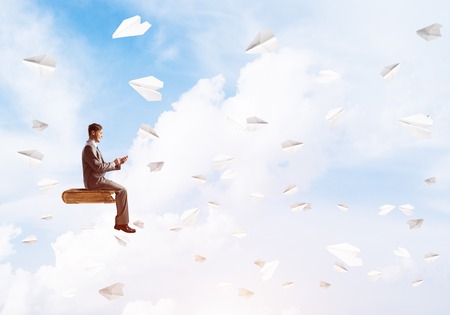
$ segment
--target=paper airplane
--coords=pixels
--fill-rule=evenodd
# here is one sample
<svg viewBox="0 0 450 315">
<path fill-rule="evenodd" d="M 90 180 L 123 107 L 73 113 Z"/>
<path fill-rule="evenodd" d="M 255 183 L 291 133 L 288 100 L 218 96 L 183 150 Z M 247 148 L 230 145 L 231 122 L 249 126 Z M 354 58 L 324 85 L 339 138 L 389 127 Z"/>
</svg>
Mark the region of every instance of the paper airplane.
<svg viewBox="0 0 450 315">
<path fill-rule="evenodd" d="M 226 167 L 234 158 L 234 157 L 229 155 L 223 154 L 219 154 L 215 156 L 212 159 L 214 167 L 217 169 L 222 169 Z"/>
<path fill-rule="evenodd" d="M 24 151 L 17 151 L 19 152 L 17 153 L 26 158 L 25 159 L 32 165 L 38 164 L 42 163 L 44 156 L 42 153 L 37 150 L 26 150 Z"/>
<path fill-rule="evenodd" d="M 338 209 L 339 209 L 344 212 L 347 212 L 349 208 L 349 206 L 345 204 L 337 204 Z"/>
<path fill-rule="evenodd" d="M 428 184 L 431 185 L 436 183 L 436 177 L 429 177 L 431 178 L 428 178 L 424 181 Z"/>
<path fill-rule="evenodd" d="M 292 212 L 297 213 L 301 211 L 301 210 L 305 210 L 304 211 L 312 209 L 312 207 L 310 203 L 302 202 L 295 202 L 290 205 L 291 211 L 294 211 Z"/>
<path fill-rule="evenodd" d="M 423 283 L 423 280 L 421 279 L 417 279 L 419 280 L 415 280 L 411 283 L 414 288 L 418 287 L 419 286 Z"/>
<path fill-rule="evenodd" d="M 406 223 L 409 225 L 410 229 L 419 229 L 421 226 L 423 222 L 423 219 L 416 219 L 414 220 L 410 220 Z"/>
<path fill-rule="evenodd" d="M 207 259 L 206 257 L 199 255 L 195 255 L 194 259 L 195 259 L 196 262 L 201 263 L 205 262 Z"/>
<path fill-rule="evenodd" d="M 52 214 L 46 214 L 40 217 L 42 218 L 39 219 L 46 220 L 50 220 L 54 217 L 53 216 Z"/>
<path fill-rule="evenodd" d="M 149 77 L 145 77 L 129 81 L 130 86 L 134 89 L 143 97 L 148 101 L 160 101 L 162 98 L 162 94 L 156 90 L 158 90 L 163 87 L 164 83 L 158 79 L 152 76 L 147 76 Z"/>
<path fill-rule="evenodd" d="M 28 236 L 21 241 L 22 243 L 27 244 L 33 244 L 37 242 L 37 237 L 34 235 L 30 235 Z"/>
<path fill-rule="evenodd" d="M 126 247 L 129 241 L 129 239 L 124 235 L 115 235 L 114 234 L 115 238 L 119 244 L 120 245 L 124 247 Z"/>
<path fill-rule="evenodd" d="M 327 289 L 332 285 L 329 283 L 324 281 L 320 281 L 319 283 L 319 287 L 322 288 Z"/>
<path fill-rule="evenodd" d="M 411 257 L 410 253 L 404 248 L 400 247 L 399 247 L 393 251 L 395 253 L 393 254 L 399 257 L 406 258 L 407 258 Z"/>
<path fill-rule="evenodd" d="M 247 48 L 245 52 L 248 54 L 255 54 L 268 53 L 273 52 L 278 49 L 279 45 L 277 39 L 274 34 L 271 30 L 265 30 L 257 34 L 257 35 L 251 42 Z"/>
<path fill-rule="evenodd" d="M 340 74 L 337 73 L 331 70 L 324 70 L 320 71 L 316 79 L 319 83 L 327 83 L 338 79 L 341 77 Z"/>
<path fill-rule="evenodd" d="M 221 282 L 216 285 L 216 287 L 217 289 L 225 291 L 226 290 L 230 289 L 231 287 L 231 283 L 225 282 Z"/>
<path fill-rule="evenodd" d="M 199 208 L 193 208 L 188 210 L 187 210 L 182 213 L 181 218 L 182 221 L 185 225 L 190 226 L 194 225 L 198 217 L 200 210 Z"/>
<path fill-rule="evenodd" d="M 340 262 L 337 262 L 333 265 L 333 269 L 338 272 L 344 273 L 348 272 L 348 270 L 346 266 L 344 264 Z"/>
<path fill-rule="evenodd" d="M 123 292 L 123 290 L 124 284 L 123 284 L 119 282 L 99 290 L 99 293 L 109 300 L 117 299 L 118 298 L 124 295 Z"/>
<path fill-rule="evenodd" d="M 418 35 L 428 41 L 436 39 L 440 37 L 441 37 L 440 28 L 441 30 L 442 25 L 441 25 L 437 23 L 433 24 L 424 28 L 420 29 L 416 31 L 417 35 Z"/>
<path fill-rule="evenodd" d="M 178 226 L 175 226 L 169 229 L 170 231 L 177 232 L 181 231 L 182 227 L 177 225 Z"/>
<path fill-rule="evenodd" d="M 133 224 L 141 229 L 145 228 L 144 227 L 144 222 L 140 220 L 135 220 L 137 221 L 133 222 Z"/>
<path fill-rule="evenodd" d="M 400 64 L 398 63 L 384 67 L 381 71 L 380 74 L 384 79 L 388 80 L 394 78 L 398 71 L 400 67 Z"/>
<path fill-rule="evenodd" d="M 219 202 L 215 201 L 210 201 L 209 200 L 208 205 L 210 209 L 215 209 L 219 208 L 220 204 Z"/>
<path fill-rule="evenodd" d="M 232 169 L 228 169 L 224 171 L 220 177 L 221 180 L 225 180 L 234 178 L 235 176 L 236 178 L 236 171 L 235 173 Z"/>
<path fill-rule="evenodd" d="M 241 288 L 238 289 L 238 294 L 240 297 L 247 298 L 251 298 L 254 294 L 255 293 L 247 289 Z"/>
<path fill-rule="evenodd" d="M 262 193 L 257 192 L 249 194 L 249 198 L 250 197 L 254 200 L 259 202 L 260 201 L 264 198 L 264 195 Z"/>
<path fill-rule="evenodd" d="M 348 243 L 338 243 L 340 244 L 331 245 L 326 247 L 327 250 L 339 259 L 349 266 L 353 267 L 354 266 L 361 266 L 362 264 L 362 259 L 358 257 L 356 257 L 360 254 L 360 249 Z"/>
<path fill-rule="evenodd" d="M 262 275 L 262 281 L 264 282 L 270 279 L 273 275 L 275 271 L 278 266 L 279 262 L 280 261 L 276 260 L 274 261 L 265 263 L 261 268 L 260 271 Z"/>
<path fill-rule="evenodd" d="M 291 281 L 287 281 L 283 283 L 282 286 L 284 288 L 289 288 L 293 286 L 294 284 L 295 283 Z"/>
<path fill-rule="evenodd" d="M 38 120 L 32 120 L 32 128 L 38 131 L 42 131 L 46 129 L 48 126 L 48 124 L 40 121 Z"/>
<path fill-rule="evenodd" d="M 158 162 L 151 162 L 147 165 L 149 168 L 151 173 L 152 172 L 157 172 L 161 170 L 164 165 L 164 162 L 160 161 Z"/>
<path fill-rule="evenodd" d="M 59 182 L 55 180 L 51 179 L 43 179 L 38 182 L 39 191 L 40 190 L 46 190 L 56 186 L 60 183 Z"/>
<path fill-rule="evenodd" d="M 47 77 L 53 74 L 54 74 L 57 61 L 56 59 L 48 55 L 38 55 L 40 56 L 36 56 L 23 59 L 23 63 L 30 69 L 37 73 L 42 77 Z"/>
<path fill-rule="evenodd" d="M 139 129 L 137 133 L 141 138 L 146 138 L 150 136 L 152 136 L 158 138 L 159 138 L 159 136 L 156 132 L 150 125 L 146 124 L 141 124 Z"/>
<path fill-rule="evenodd" d="M 304 143 L 293 140 L 285 140 L 281 145 L 283 151 L 285 152 L 292 153 L 300 149 L 303 145 L 303 144 Z"/>
<path fill-rule="evenodd" d="M 414 206 L 413 206 L 409 204 L 406 204 L 399 206 L 400 211 L 402 211 L 405 215 L 410 216 L 413 214 Z"/>
<path fill-rule="evenodd" d="M 295 194 L 298 190 L 298 189 L 297 185 L 293 184 L 291 184 L 287 186 L 283 192 L 284 195 L 290 195 Z"/>
<path fill-rule="evenodd" d="M 433 121 L 429 115 L 420 114 L 416 114 L 399 119 L 400 123 L 407 129 L 413 133 L 420 138 L 427 139 L 431 138 L 431 131 L 427 129 L 433 125 Z"/>
<path fill-rule="evenodd" d="M 344 111 L 346 109 L 343 107 L 338 107 L 327 112 L 327 113 L 325 116 L 325 120 L 326 120 L 331 124 L 329 125 L 334 125 L 338 120 Z"/>
<path fill-rule="evenodd" d="M 382 206 L 378 209 L 380 210 L 378 214 L 381 215 L 385 215 L 392 211 L 392 210 L 396 208 L 394 207 L 396 206 L 387 204 Z"/>
<path fill-rule="evenodd" d="M 193 178 L 193 179 L 202 184 L 204 184 L 206 181 L 207 180 L 206 176 L 202 175 L 195 175 L 191 177 Z"/>
<path fill-rule="evenodd" d="M 262 268 L 266 263 L 265 261 L 261 259 L 258 259 L 254 261 L 254 265 L 255 264 L 260 267 Z"/>
<path fill-rule="evenodd" d="M 430 253 L 425 254 L 424 257 L 427 262 L 433 262 L 439 258 L 440 256 L 440 254 L 430 252 Z"/>
<path fill-rule="evenodd" d="M 268 124 L 269 123 L 255 116 L 251 116 L 253 117 L 248 117 L 246 120 L 247 126 L 247 130 L 251 131 L 255 131 L 257 128 Z"/>
<path fill-rule="evenodd" d="M 247 236 L 247 232 L 245 230 L 241 229 L 237 229 L 232 232 L 232 234 L 233 236 L 238 238 L 242 238 L 246 236 Z"/>
<path fill-rule="evenodd" d="M 147 22 L 145 22 L 141 23 L 141 16 L 137 15 L 124 20 L 123 20 L 112 36 L 113 39 L 126 37 L 137 36 L 143 35 L 151 26 L 151 24 Z"/>
<path fill-rule="evenodd" d="M 382 272 L 381 272 L 377 270 L 373 270 L 369 272 L 368 271 L 367 277 L 368 275 L 368 280 L 372 282 L 374 282 L 381 278 L 382 276 Z"/>
</svg>

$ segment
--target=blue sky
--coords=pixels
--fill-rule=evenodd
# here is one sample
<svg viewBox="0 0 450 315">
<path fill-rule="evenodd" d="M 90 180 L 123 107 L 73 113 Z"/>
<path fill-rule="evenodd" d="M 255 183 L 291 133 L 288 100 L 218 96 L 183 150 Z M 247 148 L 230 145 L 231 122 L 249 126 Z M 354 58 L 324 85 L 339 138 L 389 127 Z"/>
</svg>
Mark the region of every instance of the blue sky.
<svg viewBox="0 0 450 315">
<path fill-rule="evenodd" d="M 59 1 L 6 0 L 2 3 L 0 39 L 0 137 L 3 148 L 0 163 L 4 166 L 0 186 L 0 315 L 70 314 L 75 308 L 79 314 L 160 315 L 240 314 L 289 315 L 312 314 L 448 314 L 450 219 L 448 189 L 450 183 L 449 106 L 448 4 L 444 2 L 376 1 L 229 1 Z M 123 235 L 112 229 L 115 209 L 110 205 L 65 205 L 60 196 L 65 189 L 82 186 L 81 155 L 88 123 L 99 122 L 105 127 L 100 149 L 108 160 L 128 154 L 129 159 L 120 172 L 112 172 L 108 177 L 126 186 L 130 197 L 130 225 L 138 219 L 146 224 L 121 247 L 116 238 Z M 348 266 L 348 273 L 339 273 L 332 267 L 340 260 L 327 251 L 327 246 L 346 242 L 359 248 L 363 266 Z M 148 102 L 129 86 L 128 81 L 152 75 L 164 82 L 162 102 Z M 271 54 L 245 55 L 246 47 L 259 31 L 272 29 L 281 47 Z M 117 39 L 110 38 L 122 20 L 138 14 L 153 26 L 142 36 Z M 41 78 L 24 66 L 21 59 L 46 53 L 58 59 L 54 76 Z M 399 124 L 400 118 L 417 114 L 431 115 L 431 139 L 420 138 Z M 434 23 L 442 24 L 442 37 L 430 42 L 420 38 L 415 31 Z M 46 156 L 40 166 L 29 166 L 16 152 L 36 148 Z M 107 301 L 97 290 L 118 282 L 124 283 L 124 297 Z M 261 269 L 253 261 L 280 262 L 271 279 L 263 282 Z M 384 66 L 401 63 L 395 78 L 386 81 L 379 75 Z M 304 142 L 298 152 L 282 152 L 281 143 L 288 139 Z M 326 84 L 316 80 L 321 70 L 339 72 L 340 78 Z M 269 124 L 250 131 L 245 128 L 246 117 L 257 116 Z M 152 125 L 160 138 L 137 136 L 141 123 Z M 334 125 L 323 119 L 328 111 L 340 107 L 346 109 Z M 183 213 L 197 207 L 199 216 L 192 226 L 183 221 Z M 47 178 L 59 181 L 56 187 L 40 192 L 37 183 Z M 213 158 L 224 154 L 233 158 L 224 168 L 215 167 Z M 290 209 L 294 202 L 309 202 L 312 209 L 295 213 Z M 50 124 L 42 133 L 30 128 L 33 118 Z M 149 172 L 148 162 L 165 161 L 161 172 Z M 402 259 L 392 252 L 399 247 L 406 248 L 412 257 Z M 383 274 L 375 283 L 368 280 L 367 272 L 378 270 Z M 385 203 L 396 207 L 384 217 L 377 213 Z M 410 229 L 407 220 L 424 219 L 420 229 Z M 398 207 L 407 204 L 414 205 L 413 215 L 405 215 Z M 240 287 L 255 293 L 249 300 L 238 296 Z M 425 262 L 424 255 L 430 252 L 441 254 L 435 262 Z M 299 188 L 293 196 L 282 193 L 292 183 Z M 37 235 L 36 244 L 21 243 L 28 235 Z M 207 177 L 205 184 L 192 179 L 195 174 Z M 320 280 L 332 284 L 327 290 L 319 287 Z M 195 254 L 208 258 L 202 263 L 195 262 Z M 425 179 L 436 176 L 436 184 L 425 184 Z M 342 212 L 336 204 L 348 204 L 348 211 Z M 233 236 L 235 231 L 246 231 L 246 237 Z M 414 280 L 424 280 L 420 287 L 411 286 Z M 53 214 L 50 221 L 39 219 L 45 214 Z M 255 192 L 263 196 L 260 201 L 250 196 Z M 291 288 L 282 287 L 288 281 L 295 283 Z M 227 170 L 236 176 L 222 178 Z M 224 281 L 228 288 L 217 288 Z"/>
</svg>

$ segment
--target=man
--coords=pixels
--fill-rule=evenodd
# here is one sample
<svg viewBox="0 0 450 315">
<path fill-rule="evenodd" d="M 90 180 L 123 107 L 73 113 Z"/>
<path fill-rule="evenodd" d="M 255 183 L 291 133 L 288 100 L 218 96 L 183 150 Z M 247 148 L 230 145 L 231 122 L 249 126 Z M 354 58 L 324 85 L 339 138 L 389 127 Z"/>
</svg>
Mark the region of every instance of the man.
<svg viewBox="0 0 450 315">
<path fill-rule="evenodd" d="M 82 161 L 84 185 L 86 189 L 96 189 L 115 190 L 117 214 L 115 218 L 115 224 L 114 228 L 117 230 L 121 230 L 127 233 L 134 233 L 136 230 L 128 226 L 129 219 L 127 195 L 127 191 L 125 187 L 111 180 L 105 178 L 105 172 L 121 169 L 121 164 L 123 164 L 127 161 L 128 156 L 117 158 L 112 162 L 105 162 L 100 151 L 98 150 L 97 146 L 102 138 L 102 125 L 95 123 L 88 126 L 88 130 L 89 138 L 82 152 Z"/>
</svg>

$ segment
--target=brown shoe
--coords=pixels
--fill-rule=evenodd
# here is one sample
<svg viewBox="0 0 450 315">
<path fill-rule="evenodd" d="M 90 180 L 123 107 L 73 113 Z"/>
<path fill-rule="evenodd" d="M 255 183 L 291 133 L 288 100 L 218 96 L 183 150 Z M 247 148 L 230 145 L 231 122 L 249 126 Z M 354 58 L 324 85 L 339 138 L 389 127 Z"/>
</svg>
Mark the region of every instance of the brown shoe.
<svg viewBox="0 0 450 315">
<path fill-rule="evenodd" d="M 116 225 L 115 224 L 114 229 L 123 231 L 127 233 L 135 233 L 136 231 L 135 229 L 131 228 L 126 224 L 124 225 Z"/>
</svg>

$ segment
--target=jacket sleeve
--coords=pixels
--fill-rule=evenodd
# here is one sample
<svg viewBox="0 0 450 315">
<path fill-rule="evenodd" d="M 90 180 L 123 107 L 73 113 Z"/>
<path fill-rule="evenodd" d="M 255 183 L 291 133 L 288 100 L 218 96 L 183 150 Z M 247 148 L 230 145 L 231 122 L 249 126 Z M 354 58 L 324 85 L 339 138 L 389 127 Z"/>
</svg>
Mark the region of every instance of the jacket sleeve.
<svg viewBox="0 0 450 315">
<path fill-rule="evenodd" d="M 102 162 L 100 158 L 98 157 L 94 151 L 94 147 L 90 145 L 86 145 L 83 151 L 82 157 L 83 161 L 87 163 L 96 173 L 103 173 L 114 170 L 118 170 L 121 169 L 120 164 L 116 166 L 114 162 Z"/>
</svg>

